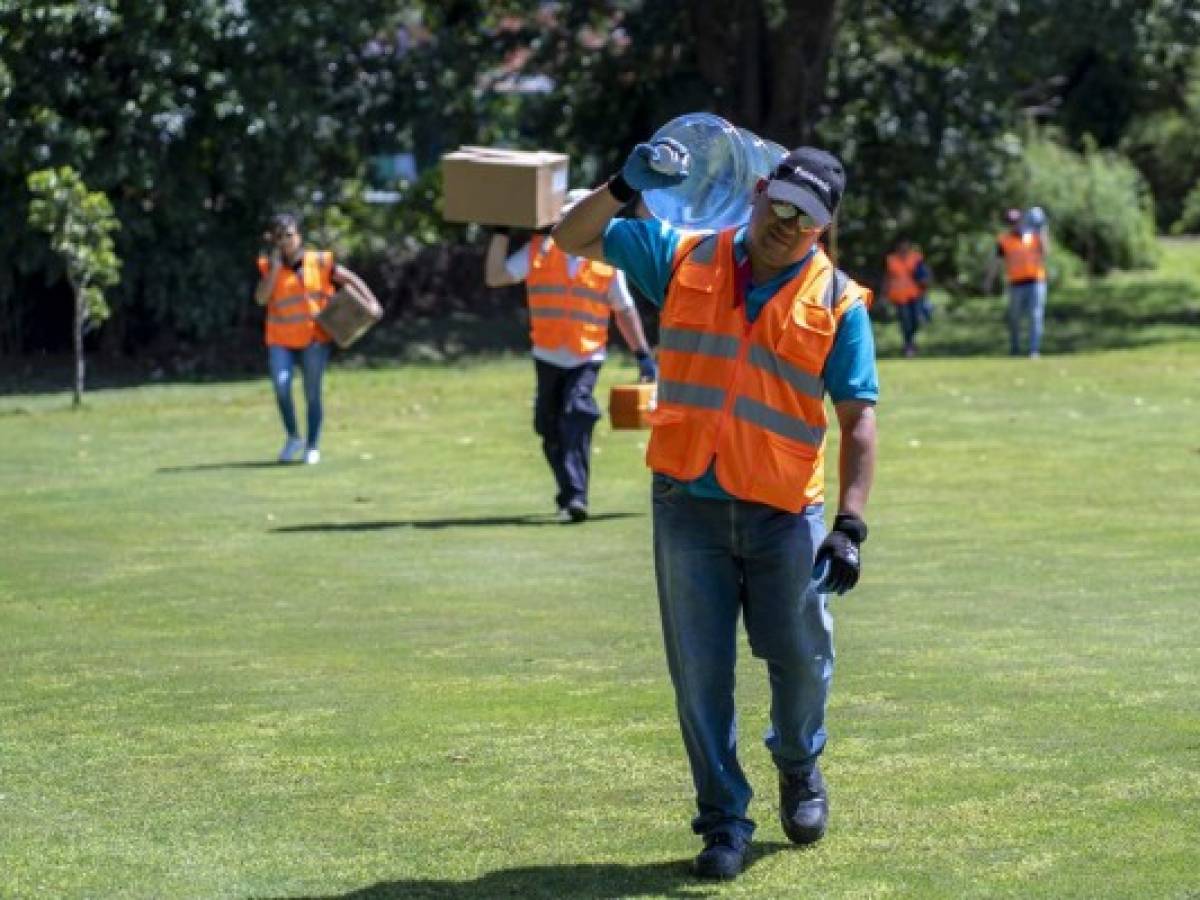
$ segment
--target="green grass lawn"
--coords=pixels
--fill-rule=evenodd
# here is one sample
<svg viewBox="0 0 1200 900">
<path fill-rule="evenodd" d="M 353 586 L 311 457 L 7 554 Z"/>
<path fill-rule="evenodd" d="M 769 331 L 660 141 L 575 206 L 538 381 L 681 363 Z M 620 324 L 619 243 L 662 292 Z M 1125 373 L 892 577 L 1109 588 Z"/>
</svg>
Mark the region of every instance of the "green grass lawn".
<svg viewBox="0 0 1200 900">
<path fill-rule="evenodd" d="M 660 645 L 651 569 L 644 433 L 597 430 L 592 523 L 576 528 L 551 525 L 552 486 L 529 425 L 532 366 L 518 359 L 454 366 L 332 371 L 324 461 L 318 468 L 269 466 L 281 438 L 266 381 L 99 391 L 75 414 L 61 394 L 0 397 L 0 635 L 0 897 L 797 897 L 1200 897 L 1200 342 L 1027 360 L 956 358 L 884 361 L 880 464 L 861 588 L 835 602 L 839 651 L 825 768 L 831 785 L 832 831 L 815 849 L 791 849 L 778 828 L 770 757 L 760 743 L 768 701 L 762 667 L 743 651 L 739 684 L 744 763 L 757 790 L 757 857 L 741 880 L 720 888 L 689 878 L 691 790 Z M 604 386 L 634 374 L 615 362 L 605 369 Z"/>
</svg>

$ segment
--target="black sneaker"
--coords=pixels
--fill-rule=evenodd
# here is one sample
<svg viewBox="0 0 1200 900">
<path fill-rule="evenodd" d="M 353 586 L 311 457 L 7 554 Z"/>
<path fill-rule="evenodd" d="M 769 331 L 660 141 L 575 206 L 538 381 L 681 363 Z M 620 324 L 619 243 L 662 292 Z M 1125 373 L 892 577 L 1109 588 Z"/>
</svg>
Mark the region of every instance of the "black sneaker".
<svg viewBox="0 0 1200 900">
<path fill-rule="evenodd" d="M 584 521 L 588 518 L 588 510 L 586 504 L 579 500 L 572 500 L 566 508 L 571 520 L 576 523 L 580 523 Z"/>
<path fill-rule="evenodd" d="M 807 773 L 791 774 L 779 773 L 780 801 L 780 818 L 783 829 L 789 839 L 796 844 L 811 844 L 821 839 L 826 832 L 828 817 L 828 799 L 825 783 L 818 766 Z"/>
<path fill-rule="evenodd" d="M 725 832 L 718 832 L 704 836 L 705 848 L 694 858 L 693 867 L 695 874 L 703 878 L 720 879 L 734 879 L 743 869 L 748 844 Z"/>
</svg>

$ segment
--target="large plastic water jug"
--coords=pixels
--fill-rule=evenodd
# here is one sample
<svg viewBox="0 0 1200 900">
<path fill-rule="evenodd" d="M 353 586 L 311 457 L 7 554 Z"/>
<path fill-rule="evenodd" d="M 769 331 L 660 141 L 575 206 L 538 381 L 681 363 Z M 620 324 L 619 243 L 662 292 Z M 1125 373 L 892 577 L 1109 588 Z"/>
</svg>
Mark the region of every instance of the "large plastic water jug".
<svg viewBox="0 0 1200 900">
<path fill-rule="evenodd" d="M 688 149 L 690 161 L 688 177 L 673 187 L 643 192 L 644 201 L 653 215 L 678 227 L 697 230 L 718 229 L 736 226 L 748 220 L 752 204 L 754 187 L 758 179 L 767 176 L 785 153 L 784 148 L 776 143 L 762 139 L 748 130 L 733 125 L 721 117 L 707 113 L 691 113 L 673 119 L 656 132 L 651 141 L 672 137 Z"/>
</svg>

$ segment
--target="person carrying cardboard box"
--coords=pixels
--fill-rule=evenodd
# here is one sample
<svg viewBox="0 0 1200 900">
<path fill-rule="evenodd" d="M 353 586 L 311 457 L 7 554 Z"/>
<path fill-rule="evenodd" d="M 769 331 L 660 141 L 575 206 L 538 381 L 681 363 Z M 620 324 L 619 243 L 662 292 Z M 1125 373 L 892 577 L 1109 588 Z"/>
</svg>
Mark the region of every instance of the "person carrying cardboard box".
<svg viewBox="0 0 1200 900">
<path fill-rule="evenodd" d="M 601 412 L 593 394 L 606 351 L 610 314 L 614 314 L 618 329 L 637 358 L 641 382 L 654 382 L 658 372 L 623 274 L 611 266 L 562 253 L 548 234 L 536 234 L 528 244 L 509 255 L 509 233 L 502 228 L 491 237 L 485 260 L 485 284 L 492 289 L 525 282 L 536 376 L 534 430 L 542 439 L 543 452 L 557 483 L 556 503 L 558 522 L 583 522 L 588 514 L 591 435 Z M 569 191 L 563 213 L 588 191 Z"/>
<path fill-rule="evenodd" d="M 302 461 L 310 465 L 320 462 L 319 440 L 323 419 L 321 384 L 331 351 L 331 337 L 316 320 L 336 290 L 350 284 L 378 307 L 374 295 L 358 275 L 336 262 L 332 252 L 305 249 L 297 217 L 290 213 L 277 213 L 271 219 L 263 239 L 267 247 L 257 260 L 259 280 L 254 293 L 255 301 L 266 308 L 265 331 L 269 370 L 286 437 L 277 459 L 281 464 Z M 301 439 L 292 398 L 292 378 L 295 365 L 300 366 L 303 377 L 307 417 L 307 440 Z"/>
</svg>

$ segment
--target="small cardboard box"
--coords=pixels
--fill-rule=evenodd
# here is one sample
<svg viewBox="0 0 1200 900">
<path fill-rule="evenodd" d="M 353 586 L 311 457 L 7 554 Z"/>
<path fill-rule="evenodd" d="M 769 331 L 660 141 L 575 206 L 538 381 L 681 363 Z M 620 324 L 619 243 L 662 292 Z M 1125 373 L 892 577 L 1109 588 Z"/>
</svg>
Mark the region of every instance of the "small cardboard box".
<svg viewBox="0 0 1200 900">
<path fill-rule="evenodd" d="M 611 426 L 614 430 L 627 429 L 644 429 L 650 427 L 649 415 L 656 406 L 657 387 L 656 383 L 638 383 L 625 385 L 613 385 L 610 391 L 609 407 Z"/>
<path fill-rule="evenodd" d="M 363 295 L 347 285 L 337 292 L 317 317 L 318 324 L 332 337 L 339 347 L 345 349 L 354 343 L 382 317 L 383 310 L 374 299 Z"/>
<path fill-rule="evenodd" d="M 558 218 L 568 187 L 568 157 L 564 154 L 545 151 L 526 151 L 470 146 L 465 146 L 442 156 L 441 163 L 443 182 L 443 218 L 448 221 L 534 229 L 551 225 Z"/>
</svg>

